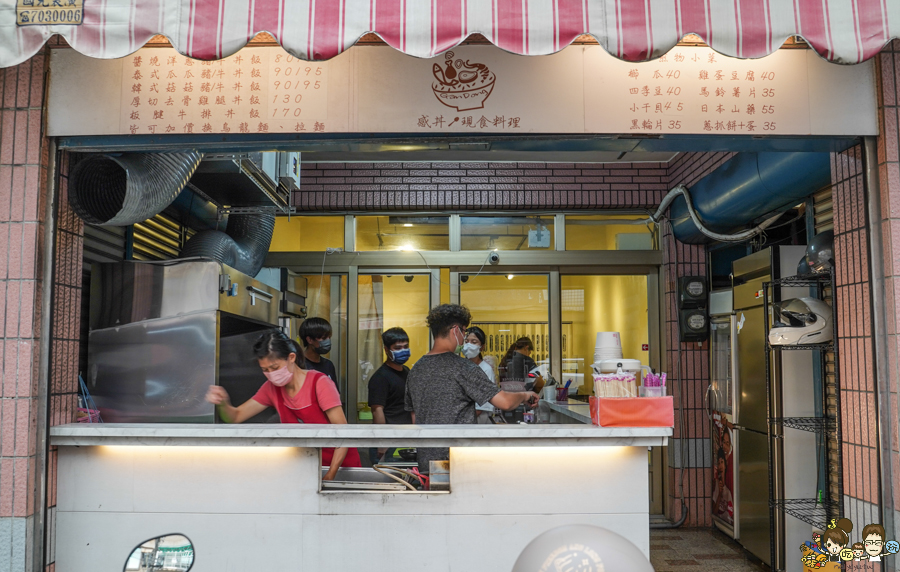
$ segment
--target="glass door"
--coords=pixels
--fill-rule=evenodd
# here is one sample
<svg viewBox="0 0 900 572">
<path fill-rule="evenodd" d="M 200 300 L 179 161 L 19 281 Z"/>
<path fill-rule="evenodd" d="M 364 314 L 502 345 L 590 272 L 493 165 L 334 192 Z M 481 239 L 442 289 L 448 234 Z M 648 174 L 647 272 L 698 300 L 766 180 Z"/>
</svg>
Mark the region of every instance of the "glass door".
<svg viewBox="0 0 900 572">
<path fill-rule="evenodd" d="M 409 335 L 411 355 L 406 365 L 411 368 L 421 356 L 430 350 L 430 337 L 426 322 L 426 318 L 432 305 L 432 274 L 403 271 L 389 274 L 359 274 L 358 279 L 358 312 L 357 365 L 357 408 L 360 422 L 370 422 L 371 416 L 368 407 L 368 381 L 377 369 L 384 363 L 385 357 L 381 335 L 389 328 L 401 327 Z"/>
<path fill-rule="evenodd" d="M 486 342 L 483 354 L 485 359 L 494 369 L 496 379 L 501 379 L 504 360 L 516 340 L 525 337 L 530 339 L 533 347 L 532 358 L 541 369 L 545 379 L 548 375 L 551 354 L 549 308 L 549 278 L 547 274 L 489 274 L 471 275 L 460 273 L 460 302 L 468 308 L 472 315 L 472 325 L 480 327 L 486 333 Z"/>
</svg>

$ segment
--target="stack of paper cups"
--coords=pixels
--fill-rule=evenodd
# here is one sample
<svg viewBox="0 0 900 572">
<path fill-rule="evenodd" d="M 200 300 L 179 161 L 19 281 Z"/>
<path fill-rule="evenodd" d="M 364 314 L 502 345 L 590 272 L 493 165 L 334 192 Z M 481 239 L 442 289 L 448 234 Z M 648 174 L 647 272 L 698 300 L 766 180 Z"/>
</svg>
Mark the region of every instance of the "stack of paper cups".
<svg viewBox="0 0 900 572">
<path fill-rule="evenodd" d="M 594 357 L 594 362 L 599 364 L 602 360 L 613 359 L 622 359 L 623 357 L 621 342 L 621 338 L 619 332 L 598 332 L 596 338 L 596 343 Z"/>
</svg>

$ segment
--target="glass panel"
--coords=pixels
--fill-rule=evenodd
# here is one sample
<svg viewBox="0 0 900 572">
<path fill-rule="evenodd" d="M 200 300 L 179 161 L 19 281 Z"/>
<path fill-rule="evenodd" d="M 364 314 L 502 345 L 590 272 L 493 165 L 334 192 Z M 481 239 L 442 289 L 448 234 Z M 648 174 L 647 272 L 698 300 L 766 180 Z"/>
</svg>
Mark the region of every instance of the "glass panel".
<svg viewBox="0 0 900 572">
<path fill-rule="evenodd" d="M 645 215 L 637 214 L 633 215 L 566 215 L 566 250 L 653 250 L 658 249 L 656 226 L 652 223 L 645 223 L 649 218 Z"/>
<path fill-rule="evenodd" d="M 554 216 L 534 216 L 530 217 L 518 216 L 506 216 L 504 217 L 461 217 L 461 250 L 489 250 L 493 249 L 504 250 L 551 250 L 555 248 L 554 233 Z"/>
<path fill-rule="evenodd" d="M 482 328 L 487 336 L 483 356 L 494 369 L 496 379 L 500 380 L 500 366 L 511 345 L 520 337 L 529 337 L 534 347 L 531 357 L 545 372 L 549 371 L 550 341 L 549 320 L 548 275 L 481 275 L 477 276 L 461 275 L 460 280 L 460 302 L 468 307 L 472 315 L 472 324 Z"/>
<path fill-rule="evenodd" d="M 592 366 L 597 332 L 606 331 L 619 332 L 623 351 L 623 358 L 640 360 L 643 365 L 649 365 L 649 329 L 647 276 L 561 276 L 562 356 L 563 361 L 562 382 L 572 379 L 572 386 L 579 386 L 578 395 L 593 394 Z"/>
<path fill-rule="evenodd" d="M 711 342 L 710 347 L 712 370 L 712 379 L 713 387 L 716 392 L 715 397 L 718 411 L 728 414 L 732 414 L 732 395 L 731 326 L 731 317 L 726 318 L 716 318 L 711 321 Z"/>
<path fill-rule="evenodd" d="M 356 251 L 387 251 L 410 250 L 441 251 L 449 250 L 449 217 L 415 217 L 393 216 L 361 216 L 356 218 Z"/>
<path fill-rule="evenodd" d="M 322 317 L 329 321 L 332 327 L 332 349 L 330 353 L 323 356 L 334 363 L 338 376 L 338 386 L 346 410 L 346 401 L 348 382 L 347 351 L 348 337 L 348 316 L 347 312 L 348 280 L 347 275 L 337 275 L 326 274 L 322 275 L 304 275 L 308 282 L 306 302 L 308 317 Z M 292 336 L 299 340 L 296 334 L 302 319 L 293 319 L 294 325 L 292 329 Z"/>
<path fill-rule="evenodd" d="M 271 245 L 269 250 L 273 252 L 309 252 L 324 251 L 328 248 L 344 248 L 344 216 L 293 216 L 289 217 L 277 217 Z"/>
<path fill-rule="evenodd" d="M 363 416 L 368 411 L 368 379 L 384 362 L 384 353 L 381 335 L 385 330 L 394 327 L 402 327 L 409 336 L 411 355 L 406 365 L 411 368 L 420 357 L 429 351 L 430 340 L 426 320 L 430 307 L 430 275 L 362 275 L 358 277 L 359 321 L 358 358 L 358 409 L 361 419 L 371 419 Z"/>
</svg>

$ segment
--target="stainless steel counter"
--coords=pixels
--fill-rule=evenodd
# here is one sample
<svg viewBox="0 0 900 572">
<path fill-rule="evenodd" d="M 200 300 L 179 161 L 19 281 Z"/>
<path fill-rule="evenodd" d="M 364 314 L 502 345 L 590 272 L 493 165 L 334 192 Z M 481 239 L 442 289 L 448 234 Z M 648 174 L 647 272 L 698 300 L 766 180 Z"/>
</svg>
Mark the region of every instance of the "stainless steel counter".
<svg viewBox="0 0 900 572">
<path fill-rule="evenodd" d="M 397 446 L 420 447 L 515 447 L 538 446 L 549 447 L 596 446 L 664 446 L 672 432 L 672 428 L 605 428 L 587 424 L 494 425 L 358 425 L 250 424 L 241 425 L 179 424 L 70 424 L 51 428 L 51 444 L 58 446 L 199 446 L 296 447 L 392 447 Z M 566 408 L 574 415 L 580 412 L 577 405 Z"/>
</svg>

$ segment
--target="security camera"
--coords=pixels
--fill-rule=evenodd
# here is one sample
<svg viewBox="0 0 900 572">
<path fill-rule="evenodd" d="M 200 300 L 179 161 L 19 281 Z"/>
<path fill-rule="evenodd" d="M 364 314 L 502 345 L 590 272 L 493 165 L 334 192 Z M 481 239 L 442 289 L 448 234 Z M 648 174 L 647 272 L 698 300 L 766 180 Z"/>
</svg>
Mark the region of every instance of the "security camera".
<svg viewBox="0 0 900 572">
<path fill-rule="evenodd" d="M 405 275 L 404 278 L 404 280 L 408 283 L 412 282 L 413 280 L 413 276 L 411 275 Z"/>
<path fill-rule="evenodd" d="M 469 276 L 467 275 L 464 275 L 460 276 L 460 281 L 464 283 L 467 283 L 469 279 Z"/>
<path fill-rule="evenodd" d="M 496 265 L 500 262 L 500 257 L 499 253 L 495 252 L 491 252 L 489 256 L 489 261 L 491 265 Z"/>
</svg>

